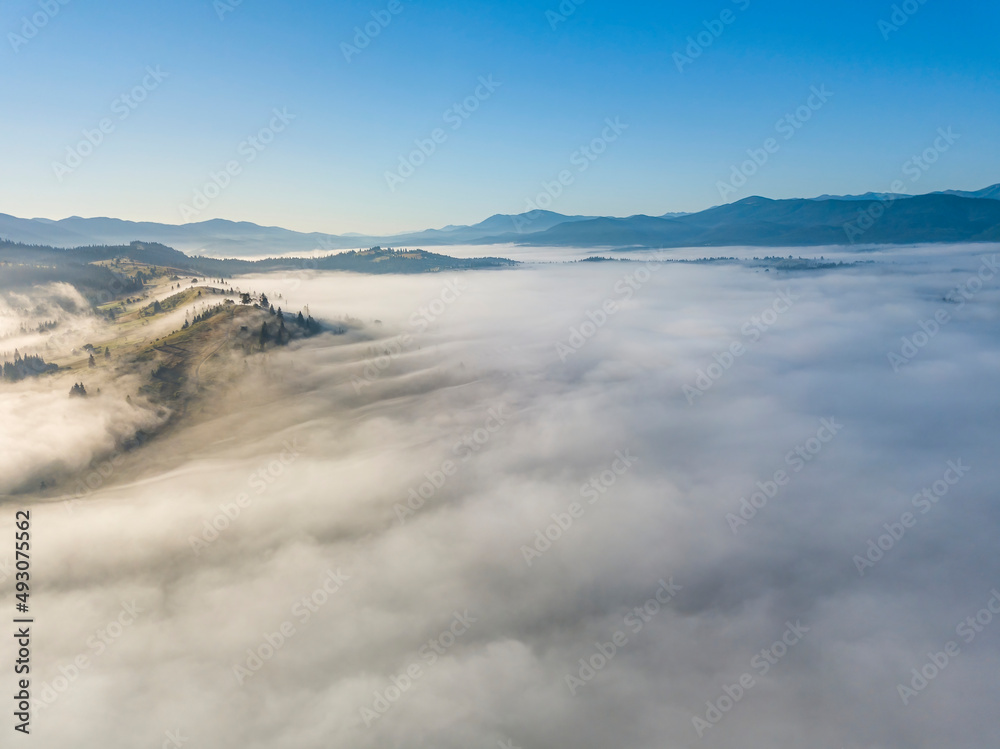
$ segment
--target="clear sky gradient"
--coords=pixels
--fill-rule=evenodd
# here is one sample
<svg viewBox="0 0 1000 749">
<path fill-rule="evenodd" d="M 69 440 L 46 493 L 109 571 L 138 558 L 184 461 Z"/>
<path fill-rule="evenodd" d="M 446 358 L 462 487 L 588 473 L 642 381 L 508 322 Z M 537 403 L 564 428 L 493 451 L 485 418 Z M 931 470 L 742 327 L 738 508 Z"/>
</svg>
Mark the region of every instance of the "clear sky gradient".
<svg viewBox="0 0 1000 749">
<path fill-rule="evenodd" d="M 894 180 L 904 180 L 906 192 L 981 188 L 1000 181 L 997 127 L 1000 104 L 996 39 L 1000 8 L 994 1 L 911 0 L 896 12 L 897 30 L 878 24 L 893 21 L 893 3 L 853 0 L 831 3 L 749 0 L 676 3 L 587 0 L 581 4 L 528 0 L 440 2 L 372 1 L 274 3 L 261 0 L 174 0 L 169 3 L 123 3 L 106 0 L 10 0 L 2 9 L 0 212 L 26 217 L 106 216 L 171 223 L 226 218 L 307 231 L 384 233 L 479 221 L 494 213 L 519 213 L 564 171 L 560 193 L 546 207 L 565 214 L 623 215 L 694 211 L 755 194 L 778 198 L 888 190 Z M 743 185 L 722 199 L 719 184 L 771 137 L 779 146 Z M 808 103 L 812 86 L 834 94 L 786 139 L 775 123 Z M 961 136 L 914 180 L 906 162 L 934 145 L 940 127 Z M 420 139 L 435 148 L 404 180 L 387 183 Z M 606 119 L 628 125 L 594 160 L 577 150 L 609 134 Z M 369 21 L 380 30 L 357 54 L 343 49 Z M 700 33 L 709 44 L 679 70 L 677 58 Z M 203 203 L 194 203 L 194 192 L 210 183 L 212 173 L 225 185 Z M 273 124 L 283 128 L 265 145 L 246 141 Z M 446 116 L 447 110 L 478 93 L 475 110 Z M 295 117 L 285 125 L 274 117 L 275 108 Z M 491 92 L 477 81 L 490 78 L 501 85 Z M 371 13 L 392 19 L 382 28 Z M 219 176 L 234 161 L 234 175 Z"/>
</svg>

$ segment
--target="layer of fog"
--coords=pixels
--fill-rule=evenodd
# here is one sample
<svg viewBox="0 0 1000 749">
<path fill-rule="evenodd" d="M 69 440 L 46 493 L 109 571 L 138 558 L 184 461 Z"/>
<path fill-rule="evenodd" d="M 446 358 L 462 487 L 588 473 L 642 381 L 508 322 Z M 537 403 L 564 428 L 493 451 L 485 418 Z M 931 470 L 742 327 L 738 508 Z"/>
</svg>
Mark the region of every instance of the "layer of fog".
<svg viewBox="0 0 1000 749">
<path fill-rule="evenodd" d="M 0 494 L 37 488 L 86 469 L 96 459 L 113 455 L 142 431 L 156 430 L 169 414 L 138 397 L 141 378 L 134 375 L 116 375 L 101 353 L 100 342 L 110 340 L 115 334 L 105 320 L 93 314 L 87 301 L 69 284 L 56 283 L 0 294 L 0 362 L 14 362 L 16 355 L 41 357 L 45 363 L 62 365 L 63 371 L 17 382 L 0 381 L 0 407 L 4 427 L 0 434 Z M 141 332 L 142 339 L 156 331 L 161 334 L 184 323 L 182 318 L 176 323 L 158 322 Z M 90 398 L 69 398 L 70 389 L 83 378 Z M 99 366 L 92 369 L 85 367 L 93 350 Z"/>
<path fill-rule="evenodd" d="M 980 246 L 931 244 L 921 245 L 878 245 L 860 241 L 852 245 L 830 245 L 778 247 L 745 246 L 654 248 L 631 249 L 614 246 L 590 248 L 558 247 L 506 244 L 494 245 L 451 245 L 443 247 L 424 247 L 423 249 L 460 258 L 491 256 L 503 257 L 528 263 L 536 262 L 545 263 L 571 262 L 594 257 L 610 257 L 622 259 L 648 260 L 652 255 L 674 260 L 693 260 L 724 257 L 745 260 L 768 256 L 818 259 L 822 257 L 828 260 L 848 262 L 863 260 L 890 260 L 898 255 L 913 260 L 922 257 L 937 259 L 954 254 L 963 255 L 971 251 L 982 253 L 989 250 L 989 244 Z"/>
<path fill-rule="evenodd" d="M 407 246 L 401 249 L 418 249 L 459 258 L 502 257 L 525 263 L 555 263 L 572 262 L 597 257 L 611 257 L 619 259 L 649 260 L 652 255 L 674 260 L 694 260 L 725 257 L 746 260 L 768 256 L 819 259 L 841 262 L 854 262 L 866 260 L 891 261 L 899 255 L 913 261 L 922 257 L 937 261 L 951 254 L 963 255 L 971 251 L 982 253 L 988 251 L 989 245 L 982 246 L 933 244 L 915 245 L 883 245 L 860 242 L 850 245 L 835 245 L 776 247 L 744 246 L 718 247 L 694 247 L 630 249 L 615 246 L 583 248 L 510 244 L 484 245 Z M 332 251 L 319 248 L 309 252 L 273 252 L 271 257 L 313 259 L 347 251 Z M 226 256 L 239 259 L 258 260 L 259 256 L 242 256 L 237 253 Z M 312 264 L 305 262 L 302 270 L 310 268 Z"/>
<path fill-rule="evenodd" d="M 30 289 L 6 290 L 0 294 L 0 356 L 10 360 L 15 351 L 52 357 L 64 354 L 79 340 L 88 336 L 100 327 L 99 322 L 93 315 L 87 314 L 89 306 L 85 298 L 71 285 L 64 283 L 54 283 L 34 287 Z M 47 328 L 39 330 L 41 324 L 49 324 Z"/>
<path fill-rule="evenodd" d="M 260 358 L 199 419 L 116 465 L 105 486 L 79 501 L 35 504 L 35 697 L 55 699 L 35 716 L 35 747 L 155 747 L 178 728 L 190 746 L 260 748 L 515 747 L 768 747 L 895 748 L 979 747 L 997 744 L 995 673 L 1000 663 L 1000 622 L 986 627 L 967 645 L 955 627 L 985 606 L 1000 583 L 996 505 L 1000 278 L 987 282 L 960 305 L 942 298 L 978 271 L 984 246 L 892 257 L 893 262 L 836 272 L 778 275 L 731 267 L 664 265 L 642 283 L 633 264 L 555 265 L 453 275 L 386 277 L 315 273 L 238 279 L 325 320 L 352 318 L 368 338 L 327 335 Z M 952 639 L 961 653 L 905 707 L 897 689 Z M 726 516 L 781 468 L 792 477 L 735 535 Z M 862 578 L 855 559 L 908 509 L 919 519 Z M 941 309 L 951 316 L 897 374 L 887 358 Z M 529 567 L 523 550 L 576 500 L 584 511 Z M 924 516 L 911 498 L 944 477 L 949 460 L 972 467 Z M 788 621 L 810 629 L 764 676 L 750 660 L 785 634 Z M 700 739 L 692 719 L 707 714 L 747 672 L 755 682 Z M 797 473 L 785 456 L 817 435 L 825 418 L 844 426 Z M 583 686 L 566 683 L 620 629 L 628 640 Z M 625 617 L 657 594 L 663 580 L 681 590 L 636 633 Z M 689 404 L 685 392 L 735 341 L 747 349 Z M 419 651 L 467 611 L 474 621 L 432 665 Z M 592 505 L 581 487 L 611 468 L 619 452 L 638 458 Z M 413 514 L 399 512 L 409 494 L 449 465 L 457 469 Z M 319 590 L 331 571 L 347 578 L 306 621 L 295 603 Z M 570 331 L 588 325 L 608 299 L 620 306 L 578 349 Z M 295 630 L 258 669 L 248 650 L 265 657 L 285 621 Z M 402 695 L 392 686 L 413 662 L 422 668 Z M 0 536 L 11 538 L 11 504 L 0 522 Z"/>
</svg>

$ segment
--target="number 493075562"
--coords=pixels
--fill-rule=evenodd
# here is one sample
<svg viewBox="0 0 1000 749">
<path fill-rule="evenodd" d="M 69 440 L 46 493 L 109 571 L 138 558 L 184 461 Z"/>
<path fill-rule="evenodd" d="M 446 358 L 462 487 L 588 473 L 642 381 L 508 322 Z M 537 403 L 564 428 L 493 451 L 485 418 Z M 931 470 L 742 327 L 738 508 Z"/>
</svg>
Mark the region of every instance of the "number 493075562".
<svg viewBox="0 0 1000 749">
<path fill-rule="evenodd" d="M 24 609 L 19 606 L 19 610 L 25 611 L 29 594 L 30 568 L 30 511 L 25 510 L 16 512 L 15 523 L 17 529 L 15 550 L 16 556 L 16 598 L 24 605 Z"/>
</svg>

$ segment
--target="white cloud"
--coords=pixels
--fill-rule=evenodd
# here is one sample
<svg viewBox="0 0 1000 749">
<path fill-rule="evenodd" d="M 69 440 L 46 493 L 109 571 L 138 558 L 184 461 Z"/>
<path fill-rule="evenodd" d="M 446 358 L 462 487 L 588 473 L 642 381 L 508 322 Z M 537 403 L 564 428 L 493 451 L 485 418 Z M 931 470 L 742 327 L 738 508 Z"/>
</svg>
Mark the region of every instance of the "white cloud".
<svg viewBox="0 0 1000 749">
<path fill-rule="evenodd" d="M 464 274 L 468 289 L 360 394 L 350 385 L 372 343 L 329 335 L 257 361 L 246 379 L 147 450 L 129 455 L 116 479 L 65 514 L 59 503 L 36 506 L 35 574 L 51 583 L 37 595 L 36 681 L 51 683 L 128 599 L 147 611 L 36 722 L 38 747 L 158 747 L 164 731 L 179 726 L 195 747 L 491 747 L 508 738 L 520 747 L 802 746 L 895 747 L 977 746 L 996 738 L 991 691 L 1000 651 L 989 631 L 907 708 L 895 688 L 997 586 L 995 488 L 999 285 L 983 290 L 903 373 L 894 374 L 885 355 L 935 309 L 987 247 L 952 250 L 943 260 L 897 253 L 892 265 L 778 277 L 730 266 L 671 265 L 656 273 L 578 353 L 561 362 L 554 345 L 609 295 L 630 266 L 609 263 L 538 267 Z M 411 313 L 438 297 L 448 277 L 314 274 L 307 278 L 256 277 L 240 283 L 284 294 L 319 318 L 358 317 L 370 335 L 387 340 L 409 328 Z M 860 580 L 852 556 L 957 457 L 974 468 L 908 541 Z M 735 538 L 725 518 L 831 416 L 845 428 Z M 788 285 L 801 299 L 692 406 L 682 387 Z M 587 502 L 580 489 L 626 448 L 640 459 L 529 568 L 518 549 L 573 502 Z M 749 670 L 760 682 L 700 742 L 691 719 Z M 297 633 L 242 687 L 231 669 L 289 618 Z M 614 659 L 573 696 L 564 680 L 620 629 L 629 637 Z M 358 712 L 414 661 L 424 672 L 370 728 Z M 392 508 L 450 459 L 459 469 L 402 525 Z M 750 663 L 798 619 L 813 629 L 764 676 Z M 304 623 L 291 612 L 334 569 L 352 579 Z M 243 493 L 251 500 L 205 550 L 193 554 L 189 539 Z M 683 590 L 636 633 L 626 618 L 672 576 Z M 431 663 L 420 650 L 467 608 L 479 621 Z M 512 415 L 471 458 L 456 447 L 501 403 Z M 102 445 L 91 414 L 60 412 L 50 403 L 49 424 L 63 419 L 76 444 Z M 273 465 L 293 438 L 303 454 L 279 470 Z M 55 442 L 54 455 L 81 449 Z"/>
</svg>

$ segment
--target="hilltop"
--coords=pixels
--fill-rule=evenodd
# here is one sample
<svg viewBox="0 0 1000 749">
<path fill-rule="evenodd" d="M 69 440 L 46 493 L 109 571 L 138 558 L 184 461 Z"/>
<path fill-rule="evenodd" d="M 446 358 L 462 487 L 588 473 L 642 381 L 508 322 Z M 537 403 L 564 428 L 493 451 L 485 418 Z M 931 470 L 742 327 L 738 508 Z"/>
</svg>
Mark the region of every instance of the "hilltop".
<svg viewBox="0 0 1000 749">
<path fill-rule="evenodd" d="M 208 258 L 188 255 L 171 247 L 154 242 L 135 241 L 122 245 L 101 245 L 64 248 L 20 243 L 0 239 L 0 263 L 5 263 L 11 271 L 8 275 L 12 278 L 17 271 L 23 275 L 17 282 L 42 282 L 62 279 L 69 274 L 84 281 L 92 279 L 95 286 L 109 281 L 100 271 L 86 266 L 118 259 L 148 265 L 162 265 L 201 275 L 220 276 L 278 271 L 312 270 L 345 271 L 367 274 L 408 274 L 513 267 L 517 262 L 500 257 L 457 258 L 417 249 L 400 249 L 373 247 L 367 250 L 355 250 L 318 257 L 298 258 L 294 257 L 266 258 L 255 260 Z M 16 270 L 19 266 L 33 266 L 35 271 Z"/>
<path fill-rule="evenodd" d="M 33 351 L 11 351 L 1 358 L 0 387 L 16 386 L 76 399 L 99 399 L 109 408 L 148 414 L 139 421 L 149 424 L 136 433 L 118 434 L 116 450 L 130 450 L 215 402 L 223 389 L 236 384 L 258 356 L 323 333 L 341 335 L 350 331 L 346 323 L 323 325 L 301 311 L 286 313 L 263 293 L 240 290 L 217 279 L 192 278 L 176 267 L 143 264 L 118 258 L 95 265 L 81 279 L 79 266 L 37 267 L 39 271 L 62 271 L 62 275 L 41 274 L 45 279 L 79 283 L 92 306 L 81 309 L 67 296 L 55 297 L 64 324 L 34 315 L 57 315 L 42 299 L 51 287 L 17 288 L 14 296 L 35 305 L 16 310 L 25 319 L 20 336 L 42 343 Z M 52 465 L 22 489 L 56 488 L 69 476 L 62 467 Z M 110 279 L 117 285 L 99 290 L 86 285 L 91 278 Z M 18 266 L 27 276 L 35 266 Z M 0 273 L 10 290 L 11 276 Z M 109 293 L 109 288 L 123 288 L 119 294 Z"/>
</svg>

